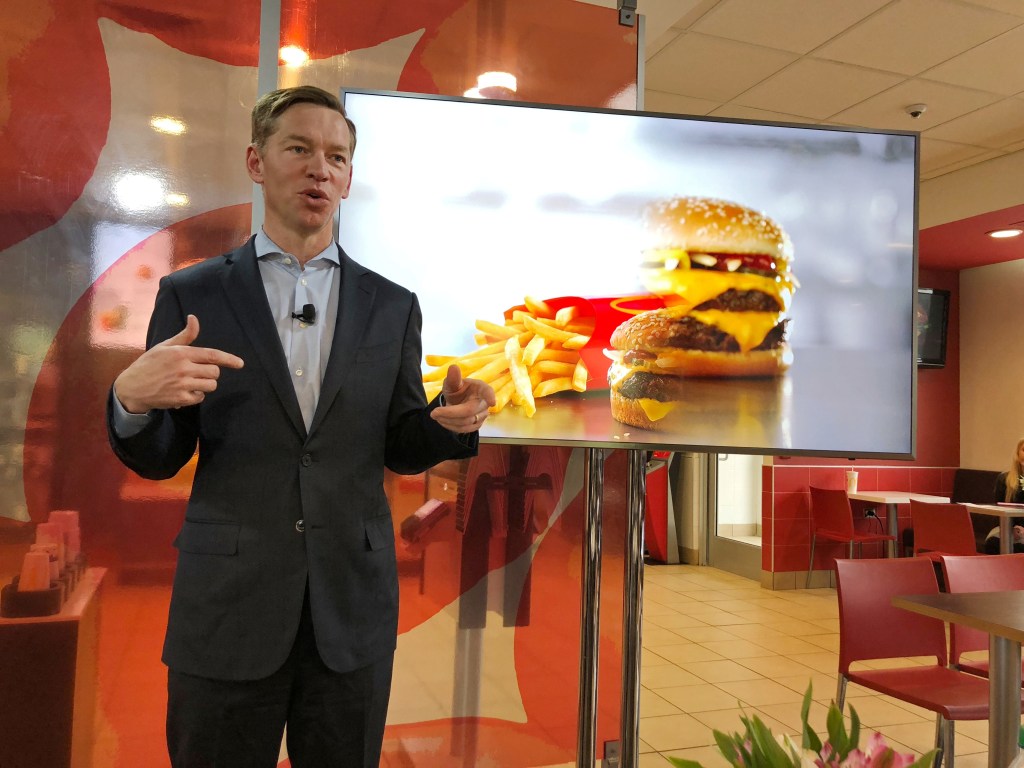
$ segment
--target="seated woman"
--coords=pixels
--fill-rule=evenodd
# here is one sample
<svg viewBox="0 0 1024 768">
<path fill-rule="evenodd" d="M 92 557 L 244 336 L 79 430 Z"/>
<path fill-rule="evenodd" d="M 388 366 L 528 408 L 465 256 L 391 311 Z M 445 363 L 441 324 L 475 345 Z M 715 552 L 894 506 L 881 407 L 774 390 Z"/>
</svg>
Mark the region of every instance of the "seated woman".
<svg viewBox="0 0 1024 768">
<path fill-rule="evenodd" d="M 1024 503 L 1024 438 L 1018 441 L 1012 458 L 1010 470 L 999 474 L 997 478 L 994 490 L 994 502 Z M 1013 522 L 1014 552 L 1024 552 L 1024 518 L 1014 518 Z M 999 527 L 992 529 L 987 536 L 984 545 L 985 552 L 989 554 L 998 554 L 1000 550 Z"/>
</svg>

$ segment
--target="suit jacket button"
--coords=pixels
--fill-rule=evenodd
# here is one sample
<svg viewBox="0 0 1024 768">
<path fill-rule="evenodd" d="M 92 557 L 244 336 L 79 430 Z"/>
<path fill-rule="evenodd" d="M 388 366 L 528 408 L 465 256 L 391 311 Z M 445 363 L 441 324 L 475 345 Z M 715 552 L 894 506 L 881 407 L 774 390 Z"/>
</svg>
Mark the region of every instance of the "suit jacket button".
<svg viewBox="0 0 1024 768">
<path fill-rule="evenodd" d="M 308 467 L 312 465 L 313 461 L 311 454 L 307 453 L 302 456 L 300 460 L 302 467 Z"/>
<path fill-rule="evenodd" d="M 304 533 L 304 522 L 303 518 L 296 521 L 295 526 L 296 531 L 300 533 Z"/>
</svg>

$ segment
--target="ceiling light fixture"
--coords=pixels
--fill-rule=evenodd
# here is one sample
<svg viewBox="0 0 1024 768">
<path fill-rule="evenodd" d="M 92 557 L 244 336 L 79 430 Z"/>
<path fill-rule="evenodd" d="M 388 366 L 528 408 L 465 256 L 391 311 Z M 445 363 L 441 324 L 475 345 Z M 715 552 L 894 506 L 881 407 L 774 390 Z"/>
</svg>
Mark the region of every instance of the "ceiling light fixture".
<svg viewBox="0 0 1024 768">
<path fill-rule="evenodd" d="M 180 135 L 186 132 L 187 128 L 185 122 L 179 119 L 168 116 L 155 116 L 150 119 L 150 124 L 153 129 L 159 132 L 171 135 Z"/>
<path fill-rule="evenodd" d="M 516 93 L 518 84 L 516 76 L 508 72 L 500 71 L 489 71 L 478 75 L 476 86 L 465 91 L 464 96 L 470 98 L 485 98 L 496 99 L 507 98 Z"/>
<path fill-rule="evenodd" d="M 281 48 L 279 52 L 280 59 L 286 66 L 295 67 L 303 66 L 309 59 L 309 53 L 302 48 L 296 45 L 286 45 Z"/>
<path fill-rule="evenodd" d="M 1017 237 L 1024 234 L 1024 229 L 1016 227 L 1009 227 L 1011 228 L 1006 228 L 989 231 L 986 234 L 991 237 L 997 239 L 1004 239 Z"/>
</svg>

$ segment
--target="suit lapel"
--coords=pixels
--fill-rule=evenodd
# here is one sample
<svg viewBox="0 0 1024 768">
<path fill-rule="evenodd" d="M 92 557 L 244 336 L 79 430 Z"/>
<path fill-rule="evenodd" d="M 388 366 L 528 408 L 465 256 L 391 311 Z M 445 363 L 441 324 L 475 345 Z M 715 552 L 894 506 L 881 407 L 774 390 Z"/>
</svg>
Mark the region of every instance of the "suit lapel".
<svg viewBox="0 0 1024 768">
<path fill-rule="evenodd" d="M 330 354 L 315 413 L 309 431 L 311 435 L 316 430 L 339 393 L 347 372 L 351 369 L 355 353 L 359 346 L 370 316 L 375 290 L 367 276 L 369 272 L 351 260 L 339 246 L 340 266 L 340 285 L 337 317 Z"/>
<path fill-rule="evenodd" d="M 287 362 L 272 315 L 260 274 L 252 238 L 229 256 L 223 275 L 223 286 L 229 303 L 250 343 L 257 353 L 262 369 L 270 381 L 293 426 L 302 437 L 306 438 L 306 431 L 297 399 L 289 376 Z"/>
</svg>

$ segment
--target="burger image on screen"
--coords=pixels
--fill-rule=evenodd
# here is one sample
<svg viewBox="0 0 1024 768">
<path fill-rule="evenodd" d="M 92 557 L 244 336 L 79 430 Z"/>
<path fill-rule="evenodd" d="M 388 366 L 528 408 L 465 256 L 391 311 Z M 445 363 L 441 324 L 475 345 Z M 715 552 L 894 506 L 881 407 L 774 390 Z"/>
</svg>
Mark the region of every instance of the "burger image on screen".
<svg viewBox="0 0 1024 768">
<path fill-rule="evenodd" d="M 786 341 L 788 308 L 797 282 L 790 271 L 794 251 L 788 234 L 767 215 L 733 202 L 701 197 L 681 197 L 653 204 L 646 212 L 646 225 L 652 240 L 641 265 L 641 280 L 649 291 L 662 297 L 667 307 L 639 314 L 617 327 L 611 337 L 613 363 L 609 370 L 612 414 L 619 422 L 654 430 L 684 397 L 686 377 L 775 377 L 785 372 L 793 357 Z"/>
</svg>

